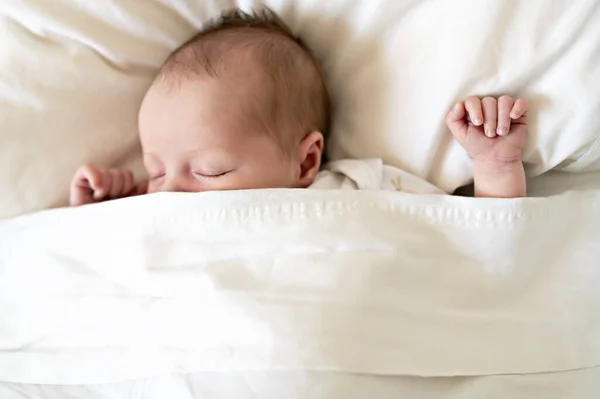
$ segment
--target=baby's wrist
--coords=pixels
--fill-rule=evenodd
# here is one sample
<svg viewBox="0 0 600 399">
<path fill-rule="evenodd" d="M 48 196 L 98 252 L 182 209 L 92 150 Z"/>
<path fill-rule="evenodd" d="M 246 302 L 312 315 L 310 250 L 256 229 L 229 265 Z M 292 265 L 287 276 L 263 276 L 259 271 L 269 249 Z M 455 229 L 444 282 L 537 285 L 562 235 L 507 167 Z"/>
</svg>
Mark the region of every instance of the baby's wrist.
<svg viewBox="0 0 600 399">
<path fill-rule="evenodd" d="M 524 168 L 523 164 L 520 158 L 516 159 L 505 159 L 501 160 L 495 159 L 486 159 L 474 160 L 474 174 L 475 196 L 480 197 L 507 198 L 513 198 L 524 197 L 526 194 L 526 184 Z"/>
<path fill-rule="evenodd" d="M 473 159 L 473 165 L 475 169 L 482 173 L 493 175 L 497 175 L 507 173 L 513 173 L 515 169 L 519 169 L 523 168 L 523 165 L 521 155 L 509 158 L 501 158 L 491 157 L 477 158 Z"/>
</svg>

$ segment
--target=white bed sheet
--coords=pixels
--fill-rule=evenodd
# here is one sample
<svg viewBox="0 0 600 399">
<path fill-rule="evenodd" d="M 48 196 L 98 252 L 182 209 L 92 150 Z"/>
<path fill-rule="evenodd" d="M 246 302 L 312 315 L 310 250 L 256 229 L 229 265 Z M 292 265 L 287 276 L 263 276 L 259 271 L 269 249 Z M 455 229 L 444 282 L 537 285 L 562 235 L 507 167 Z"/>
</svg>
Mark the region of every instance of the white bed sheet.
<svg viewBox="0 0 600 399">
<path fill-rule="evenodd" d="M 534 197 L 546 197 L 561 194 L 570 191 L 593 190 L 600 190 L 600 171 L 581 173 L 572 173 L 556 171 L 552 171 L 542 175 L 528 178 L 528 195 Z"/>
<path fill-rule="evenodd" d="M 526 374 L 524 378 L 508 377 L 508 391 L 522 384 L 569 394 L 598 392 L 594 377 L 600 364 L 600 245 L 600 191 L 584 191 L 545 199 L 483 200 L 373 192 L 267 190 L 263 191 L 153 195 L 73 209 L 57 210 L 0 222 L 0 381 L 87 386 L 67 389 L 101 389 L 108 382 L 135 380 L 105 387 L 133 390 L 164 383 L 188 387 L 182 382 L 198 381 L 195 389 L 214 390 L 214 398 L 234 380 L 243 397 L 260 391 L 263 397 L 277 397 L 286 387 L 298 394 L 323 385 L 322 397 L 335 397 L 335 389 L 380 389 L 391 397 L 404 388 L 433 394 L 445 384 L 457 384 L 447 397 L 487 387 L 500 387 L 501 375 Z M 559 375 L 549 386 L 543 373 Z M 19 385 L 4 385 L 4 389 L 18 389 Z M 414 377 L 439 377 L 433 380 Z"/>
<path fill-rule="evenodd" d="M 282 372 L 215 373 L 175 374 L 149 377 L 130 381 L 80 386 L 45 386 L 8 383 L 0 383 L 0 398 L 7 399 L 187 399 L 360 399 L 368 398 L 387 399 L 407 398 L 430 399 L 530 399 L 534 398 L 553 399 L 596 399 L 600 390 L 600 368 L 594 368 L 566 372 L 522 375 L 508 375 L 467 377 L 429 378 L 398 376 L 388 377 L 335 373 Z"/>
</svg>

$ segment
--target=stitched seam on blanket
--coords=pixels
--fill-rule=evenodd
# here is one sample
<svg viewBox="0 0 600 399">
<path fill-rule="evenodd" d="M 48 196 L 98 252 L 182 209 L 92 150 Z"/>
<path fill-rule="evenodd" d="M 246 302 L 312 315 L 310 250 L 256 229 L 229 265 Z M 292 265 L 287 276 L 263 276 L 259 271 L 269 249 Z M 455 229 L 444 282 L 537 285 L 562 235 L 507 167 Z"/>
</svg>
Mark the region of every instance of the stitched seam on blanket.
<svg viewBox="0 0 600 399">
<path fill-rule="evenodd" d="M 175 215 L 155 215 L 152 219 L 152 226 L 158 230 L 171 226 L 191 225 L 195 223 L 228 224 L 237 224 L 253 222 L 271 223 L 311 221 L 332 217 L 361 216 L 360 211 L 375 210 L 379 215 L 398 219 L 404 221 L 420 221 L 435 225 L 450 225 L 460 228 L 512 228 L 516 224 L 529 222 L 533 220 L 549 221 L 558 217 L 564 217 L 564 212 L 556 212 L 557 206 L 545 206 L 541 205 L 534 209 L 520 210 L 516 212 L 509 211 L 499 212 L 453 207 L 430 206 L 425 208 L 416 206 L 371 201 L 366 203 L 357 201 L 350 202 L 334 201 L 324 201 L 320 203 L 295 202 L 291 201 L 277 204 L 262 205 L 243 207 L 205 209 L 181 212 Z M 600 207 L 600 201 L 592 201 L 586 217 L 593 217 L 599 213 Z"/>
</svg>

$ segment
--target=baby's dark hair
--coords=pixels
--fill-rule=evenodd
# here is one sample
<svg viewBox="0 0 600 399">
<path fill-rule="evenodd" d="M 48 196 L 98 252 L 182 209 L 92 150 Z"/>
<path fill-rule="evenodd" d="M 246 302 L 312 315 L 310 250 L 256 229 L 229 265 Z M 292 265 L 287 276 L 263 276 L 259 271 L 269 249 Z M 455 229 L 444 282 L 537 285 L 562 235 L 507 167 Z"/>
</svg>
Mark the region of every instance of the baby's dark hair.
<svg viewBox="0 0 600 399">
<path fill-rule="evenodd" d="M 254 65 L 258 65 L 265 83 L 252 100 L 257 106 L 249 111 L 250 116 L 256 120 L 286 147 L 296 144 L 310 132 L 319 131 L 327 138 L 330 126 L 331 100 L 322 71 L 314 55 L 278 16 L 271 10 L 266 8 L 249 14 L 238 9 L 224 13 L 174 51 L 162 66 L 157 79 L 179 82 L 185 79 L 200 75 L 207 75 L 219 79 L 225 72 L 227 62 L 232 63 L 230 55 L 243 53 L 248 54 Z M 247 69 L 252 66 L 238 64 L 238 68 Z"/>
</svg>

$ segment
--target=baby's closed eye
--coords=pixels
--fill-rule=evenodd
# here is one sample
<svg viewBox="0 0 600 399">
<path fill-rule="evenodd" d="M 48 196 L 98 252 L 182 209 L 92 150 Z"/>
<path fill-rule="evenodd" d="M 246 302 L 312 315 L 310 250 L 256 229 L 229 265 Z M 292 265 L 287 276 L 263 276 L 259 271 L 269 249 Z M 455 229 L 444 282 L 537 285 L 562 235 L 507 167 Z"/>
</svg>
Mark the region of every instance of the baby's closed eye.
<svg viewBox="0 0 600 399">
<path fill-rule="evenodd" d="M 160 181 L 161 180 L 165 177 L 165 173 L 161 172 L 162 173 L 150 173 L 148 177 L 149 182 L 155 183 Z"/>
<path fill-rule="evenodd" d="M 192 174 L 196 179 L 201 180 L 205 180 L 216 179 L 224 176 L 233 171 L 231 170 L 206 170 L 204 171 L 192 170 Z"/>
<path fill-rule="evenodd" d="M 149 172 L 149 177 L 150 179 L 154 179 L 159 178 L 165 176 L 165 172 Z"/>
</svg>

